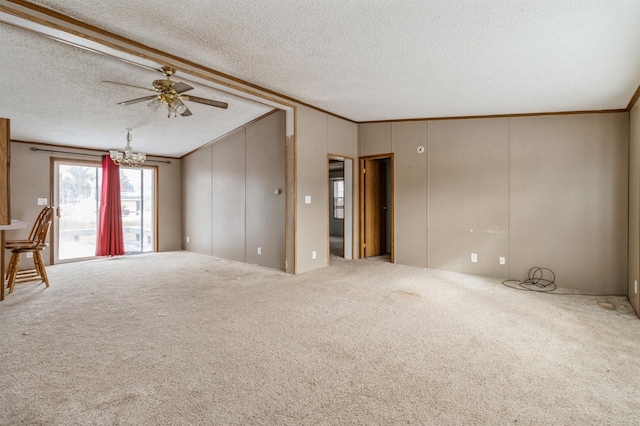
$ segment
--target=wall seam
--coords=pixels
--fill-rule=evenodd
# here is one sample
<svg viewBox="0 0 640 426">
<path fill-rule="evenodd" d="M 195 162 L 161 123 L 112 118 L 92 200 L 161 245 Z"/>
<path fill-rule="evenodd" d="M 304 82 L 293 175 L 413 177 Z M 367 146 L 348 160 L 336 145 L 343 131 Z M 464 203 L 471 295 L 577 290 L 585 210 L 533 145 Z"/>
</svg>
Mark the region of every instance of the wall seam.
<svg viewBox="0 0 640 426">
<path fill-rule="evenodd" d="M 429 158 L 430 154 L 429 147 L 429 126 L 430 122 L 427 120 L 425 127 L 425 138 L 424 142 L 426 147 L 425 152 L 427 156 L 425 163 L 426 170 L 425 171 L 425 183 L 426 187 L 425 206 L 426 217 L 425 218 L 426 223 L 425 230 L 425 257 L 426 255 L 425 264 L 428 269 L 429 267 Z"/>
<path fill-rule="evenodd" d="M 212 145 L 211 151 L 210 162 L 211 160 L 210 184 L 209 209 L 211 221 L 212 224 L 210 230 L 210 249 L 209 253 L 212 257 L 214 254 L 214 229 L 213 224 L 215 223 L 214 218 L 214 211 L 213 207 L 214 197 L 214 177 L 215 173 L 214 168 L 214 153 L 215 151 Z"/>
<path fill-rule="evenodd" d="M 244 261 L 248 262 L 249 257 L 247 237 L 248 232 L 247 231 L 247 174 L 247 159 L 248 155 L 247 144 L 247 126 L 243 126 L 244 139 L 244 188 Z"/>
<path fill-rule="evenodd" d="M 512 172 L 511 174 L 511 123 L 512 119 L 508 117 L 508 153 L 507 151 L 508 159 L 508 170 L 507 185 L 508 189 L 507 200 L 508 205 L 507 216 L 507 231 L 508 235 L 507 242 L 507 254 L 506 271 L 507 275 L 506 278 L 509 279 L 510 277 L 511 245 L 511 181 Z"/>
<path fill-rule="evenodd" d="M 632 277 L 630 277 L 630 271 L 632 267 L 631 248 L 631 240 L 630 233 L 632 224 L 631 220 L 632 216 L 631 194 L 632 188 L 631 182 L 632 166 L 631 132 L 631 112 L 630 110 L 628 121 L 629 125 L 627 155 L 627 180 L 628 184 L 627 193 L 627 277 L 626 281 L 627 297 L 629 300 L 632 294 L 631 287 L 631 283 Z"/>
<path fill-rule="evenodd" d="M 430 212 L 429 208 L 430 204 L 430 180 L 429 176 L 430 170 L 430 128 L 429 121 L 427 121 L 426 138 L 427 165 L 426 178 L 426 187 L 427 195 L 426 193 L 427 204 L 426 225 L 427 233 L 426 250 L 427 254 L 426 263 L 427 268 L 430 268 L 429 256 L 430 252 L 430 241 L 429 237 L 430 223 Z"/>
</svg>

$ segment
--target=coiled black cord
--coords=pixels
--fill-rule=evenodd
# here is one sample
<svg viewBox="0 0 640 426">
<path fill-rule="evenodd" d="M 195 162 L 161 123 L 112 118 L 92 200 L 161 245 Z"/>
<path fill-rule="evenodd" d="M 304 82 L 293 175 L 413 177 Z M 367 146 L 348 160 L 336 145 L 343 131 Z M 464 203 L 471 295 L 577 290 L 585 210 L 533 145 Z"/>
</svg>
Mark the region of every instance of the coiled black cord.
<svg viewBox="0 0 640 426">
<path fill-rule="evenodd" d="M 532 267 L 528 273 L 528 278 L 523 281 L 513 279 L 505 280 L 501 284 L 513 289 L 527 291 L 532 291 L 550 294 L 559 295 L 599 296 L 597 297 L 607 296 L 620 296 L 622 295 L 570 292 L 554 292 L 557 288 L 555 281 L 556 277 L 554 272 L 548 268 L 540 267 Z"/>
<path fill-rule="evenodd" d="M 521 290 L 543 292 L 553 292 L 557 287 L 555 283 L 556 276 L 554 272 L 548 268 L 536 267 L 532 267 L 528 273 L 528 277 L 525 281 L 513 280 L 506 280 L 502 282 L 505 286 L 516 289 Z M 508 284 L 510 283 L 516 283 L 518 287 Z M 545 271 L 549 273 L 545 276 Z"/>
</svg>

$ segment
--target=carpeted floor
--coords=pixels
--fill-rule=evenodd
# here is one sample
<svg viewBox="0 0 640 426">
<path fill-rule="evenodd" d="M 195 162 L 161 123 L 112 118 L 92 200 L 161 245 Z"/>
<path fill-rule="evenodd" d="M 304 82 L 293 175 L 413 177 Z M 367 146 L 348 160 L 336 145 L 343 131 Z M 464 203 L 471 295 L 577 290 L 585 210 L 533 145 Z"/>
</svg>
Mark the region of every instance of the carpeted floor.
<svg viewBox="0 0 640 426">
<path fill-rule="evenodd" d="M 331 258 L 331 268 L 294 276 L 267 269 L 186 252 L 167 252 L 52 266 L 48 268 L 51 285 L 22 284 L 0 304 L 0 424 L 5 425 L 253 425 L 386 425 L 409 424 L 432 425 L 640 425 L 640 323 L 623 297 L 552 296 L 508 289 L 497 280 L 365 260 L 353 261 Z"/>
</svg>

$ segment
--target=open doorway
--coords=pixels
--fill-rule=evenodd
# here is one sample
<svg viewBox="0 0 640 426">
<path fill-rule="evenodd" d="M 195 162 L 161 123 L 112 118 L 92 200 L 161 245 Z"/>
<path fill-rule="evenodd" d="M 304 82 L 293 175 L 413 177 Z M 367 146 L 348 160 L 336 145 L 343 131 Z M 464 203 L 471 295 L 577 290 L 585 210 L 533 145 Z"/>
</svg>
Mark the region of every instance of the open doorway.
<svg viewBox="0 0 640 426">
<path fill-rule="evenodd" d="M 346 157 L 332 155 L 328 155 L 328 178 L 329 210 L 328 214 L 329 218 L 329 258 L 334 257 L 338 257 L 346 259 L 353 259 L 353 159 Z"/>
<path fill-rule="evenodd" d="M 394 225 L 393 212 L 394 189 L 393 176 L 393 154 L 386 154 L 376 156 L 360 157 L 360 257 L 378 260 L 394 262 L 393 229 Z"/>
</svg>

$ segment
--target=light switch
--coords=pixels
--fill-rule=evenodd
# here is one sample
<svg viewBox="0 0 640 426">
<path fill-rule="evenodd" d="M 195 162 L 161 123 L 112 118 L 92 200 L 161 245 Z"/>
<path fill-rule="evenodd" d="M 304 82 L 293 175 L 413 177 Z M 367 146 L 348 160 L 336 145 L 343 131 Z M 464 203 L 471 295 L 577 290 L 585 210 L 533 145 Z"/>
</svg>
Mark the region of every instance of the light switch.
<svg viewBox="0 0 640 426">
<path fill-rule="evenodd" d="M 305 198 L 305 204 L 311 204 L 311 197 L 310 195 L 306 195 Z"/>
</svg>

